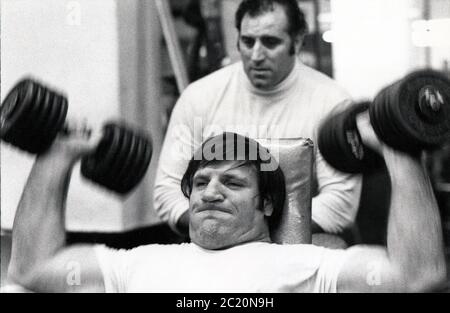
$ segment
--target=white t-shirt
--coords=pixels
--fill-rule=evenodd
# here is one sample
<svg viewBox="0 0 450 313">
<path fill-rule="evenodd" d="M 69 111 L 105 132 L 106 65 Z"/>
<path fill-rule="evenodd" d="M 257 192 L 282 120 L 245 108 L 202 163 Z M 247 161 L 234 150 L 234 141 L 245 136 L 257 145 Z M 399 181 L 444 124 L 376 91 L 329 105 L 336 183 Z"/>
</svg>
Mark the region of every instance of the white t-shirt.
<svg viewBox="0 0 450 313">
<path fill-rule="evenodd" d="M 340 104 L 350 104 L 349 95 L 328 77 L 298 62 L 288 77 L 274 90 L 267 92 L 256 89 L 244 73 L 242 61 L 224 68 L 192 84 L 183 92 L 174 109 L 165 139 L 160 158 L 154 191 L 154 206 L 162 220 L 169 223 L 173 229 L 181 215 L 188 210 L 188 201 L 181 192 L 180 183 L 191 157 L 204 140 L 226 131 L 235 132 L 254 139 L 302 138 L 308 138 L 316 142 L 318 126 L 323 118 Z M 328 233 L 338 233 L 353 223 L 356 216 L 361 188 L 361 177 L 342 173 L 334 169 L 325 162 L 315 145 L 315 177 L 318 187 L 318 195 L 312 199 L 312 219 Z"/>
<path fill-rule="evenodd" d="M 152 245 L 142 246 L 132 250 L 115 250 L 102 246 L 96 246 L 95 250 L 104 278 L 106 292 L 167 292 L 176 293 L 193 292 L 197 293 L 214 292 L 226 293 L 231 292 L 253 293 L 292 292 L 336 292 L 338 275 L 346 255 L 344 250 L 331 250 L 311 245 L 282 245 L 258 242 L 245 244 L 223 250 L 206 250 L 192 243 L 177 245 Z"/>
</svg>

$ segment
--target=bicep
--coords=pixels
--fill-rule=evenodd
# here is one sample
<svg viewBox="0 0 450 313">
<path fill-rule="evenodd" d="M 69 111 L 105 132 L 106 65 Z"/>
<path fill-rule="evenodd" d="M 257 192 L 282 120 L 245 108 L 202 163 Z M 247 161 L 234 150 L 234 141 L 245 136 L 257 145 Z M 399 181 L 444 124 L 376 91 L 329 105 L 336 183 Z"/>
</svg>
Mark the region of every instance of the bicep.
<svg viewBox="0 0 450 313">
<path fill-rule="evenodd" d="M 104 292 L 105 290 L 102 272 L 94 250 L 94 246 L 75 246 L 64 249 L 33 272 L 30 282 L 29 289 L 38 292 Z"/>
<path fill-rule="evenodd" d="M 344 263 L 338 276 L 337 289 L 338 292 L 397 292 L 402 291 L 404 287 L 400 278 L 399 272 L 392 264 L 389 260 L 386 249 L 382 247 L 372 246 L 355 246 L 346 251 L 348 254 Z"/>
</svg>

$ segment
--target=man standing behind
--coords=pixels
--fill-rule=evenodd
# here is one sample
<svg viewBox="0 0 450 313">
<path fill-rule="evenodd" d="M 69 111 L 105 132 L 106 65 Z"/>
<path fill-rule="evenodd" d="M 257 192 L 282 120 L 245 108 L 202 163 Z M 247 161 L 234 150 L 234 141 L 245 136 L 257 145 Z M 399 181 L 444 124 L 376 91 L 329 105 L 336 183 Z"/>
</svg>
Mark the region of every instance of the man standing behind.
<svg viewBox="0 0 450 313">
<path fill-rule="evenodd" d="M 188 204 L 179 187 L 182 176 L 193 153 L 204 140 L 225 131 L 235 132 L 251 138 L 279 139 L 303 137 L 316 141 L 316 133 L 320 121 L 339 104 L 350 102 L 348 94 L 339 87 L 328 77 L 302 64 L 297 58 L 307 27 L 304 16 L 299 8 L 296 0 L 243 0 L 236 13 L 236 26 L 239 33 L 238 47 L 243 61 L 224 68 L 192 84 L 184 91 L 174 109 L 162 150 L 154 192 L 155 208 L 164 222 L 168 222 L 172 228 L 186 234 L 189 225 Z M 343 174 L 333 169 L 325 162 L 316 148 L 314 171 L 319 193 L 312 199 L 312 208 L 313 232 L 324 232 L 338 234 L 351 225 L 355 219 L 361 188 L 360 177 Z"/>
</svg>

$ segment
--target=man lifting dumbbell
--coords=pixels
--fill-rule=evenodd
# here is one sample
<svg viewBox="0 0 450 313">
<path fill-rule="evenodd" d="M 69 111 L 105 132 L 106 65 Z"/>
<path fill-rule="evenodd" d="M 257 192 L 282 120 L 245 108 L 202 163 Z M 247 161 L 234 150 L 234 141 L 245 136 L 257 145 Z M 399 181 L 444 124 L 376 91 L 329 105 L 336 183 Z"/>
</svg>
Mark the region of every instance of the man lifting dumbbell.
<svg viewBox="0 0 450 313">
<path fill-rule="evenodd" d="M 319 148 L 327 162 L 339 170 L 349 173 L 360 173 L 373 168 L 380 164 L 379 156 L 371 149 L 362 145 L 360 136 L 356 126 L 356 117 L 358 113 L 368 110 L 375 131 L 380 139 L 392 148 L 411 154 L 416 154 L 425 149 L 432 149 L 450 141 L 450 80 L 441 73 L 430 70 L 422 70 L 411 73 L 404 78 L 388 86 L 379 92 L 372 103 L 364 102 L 353 105 L 344 111 L 330 116 L 323 122 L 319 130 L 318 143 Z"/>
<path fill-rule="evenodd" d="M 70 175 L 74 162 L 92 151 L 96 145 L 76 133 L 56 139 L 51 148 L 37 158 L 23 193 L 14 223 L 11 263 L 9 269 L 9 280 L 35 291 L 59 292 L 65 291 L 174 292 L 267 292 L 428 291 L 438 287 L 445 280 L 446 270 L 439 213 L 429 180 L 417 156 L 394 150 L 377 139 L 367 113 L 361 113 L 354 120 L 363 144 L 381 155 L 387 164 L 392 184 L 391 207 L 386 247 L 355 246 L 346 250 L 333 250 L 311 245 L 279 245 L 271 243 L 269 232 L 271 217 L 283 207 L 284 189 L 282 170 L 262 172 L 262 162 L 272 162 L 272 156 L 254 140 L 234 134 L 228 143 L 230 136 L 220 135 L 207 140 L 195 155 L 202 158 L 192 158 L 183 179 L 183 190 L 190 202 L 190 234 L 193 243 L 178 245 L 150 245 L 127 251 L 119 251 L 97 246 L 65 246 L 64 211 Z M 212 143 L 217 147 L 221 145 L 226 147 L 218 158 L 209 160 L 203 152 L 205 146 Z M 78 284 L 67 280 L 68 264 L 76 264 L 81 278 Z M 276 193 L 269 185 L 278 181 Z"/>
<path fill-rule="evenodd" d="M 15 85 L 3 102 L 0 112 L 0 135 L 2 140 L 20 149 L 33 154 L 40 154 L 47 150 L 59 134 L 67 135 L 74 131 L 66 119 L 68 108 L 67 98 L 58 92 L 51 89 L 36 80 L 27 78 Z M 119 194 L 125 194 L 131 191 L 140 181 L 144 176 L 151 160 L 152 147 L 150 138 L 141 132 L 131 129 L 123 123 L 110 123 L 104 125 L 101 138 L 95 150 L 83 159 L 81 167 L 81 172 L 84 177 L 106 188 Z M 84 125 L 84 134 L 90 134 L 91 130 Z"/>
<path fill-rule="evenodd" d="M 319 130 L 318 143 L 319 148 L 327 162 L 340 171 L 350 173 L 364 173 L 370 176 L 385 172 L 382 158 L 369 147 L 365 146 L 362 141 L 356 125 L 356 117 L 358 113 L 365 111 L 369 112 L 374 129 L 380 139 L 392 148 L 417 156 L 424 150 L 435 149 L 450 141 L 450 80 L 444 74 L 430 70 L 421 70 L 412 73 L 388 86 L 376 95 L 373 102 L 363 102 L 355 104 L 344 111 L 330 116 L 324 121 Z M 368 206 L 373 208 L 369 211 L 376 211 L 381 204 L 383 220 L 383 226 L 378 230 L 376 226 L 372 228 L 376 233 L 370 233 L 371 238 L 377 234 L 382 237 L 387 217 L 386 213 L 389 198 L 378 191 L 379 197 L 374 199 L 376 203 Z M 363 214 L 372 225 L 378 225 L 367 209 Z M 388 195 L 389 189 L 388 178 L 386 173 L 386 181 L 385 194 Z M 360 225 L 364 226 L 364 222 Z"/>
</svg>

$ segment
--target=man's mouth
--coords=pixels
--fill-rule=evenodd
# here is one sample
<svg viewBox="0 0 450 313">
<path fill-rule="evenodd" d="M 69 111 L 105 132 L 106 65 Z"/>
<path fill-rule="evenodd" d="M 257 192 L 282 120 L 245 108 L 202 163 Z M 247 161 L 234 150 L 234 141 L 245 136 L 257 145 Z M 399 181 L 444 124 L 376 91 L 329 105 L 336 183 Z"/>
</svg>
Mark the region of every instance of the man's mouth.
<svg viewBox="0 0 450 313">
<path fill-rule="evenodd" d="M 227 213 L 231 213 L 231 210 L 229 209 L 224 208 L 219 206 L 209 205 L 199 207 L 196 211 L 197 213 L 201 212 L 210 211 L 223 212 Z"/>
<path fill-rule="evenodd" d="M 270 72 L 270 69 L 264 68 L 253 68 L 251 69 L 253 72 L 260 73 L 266 73 Z"/>
</svg>

